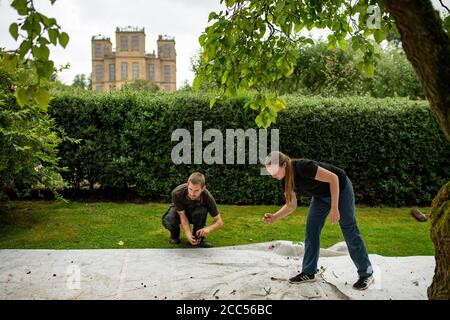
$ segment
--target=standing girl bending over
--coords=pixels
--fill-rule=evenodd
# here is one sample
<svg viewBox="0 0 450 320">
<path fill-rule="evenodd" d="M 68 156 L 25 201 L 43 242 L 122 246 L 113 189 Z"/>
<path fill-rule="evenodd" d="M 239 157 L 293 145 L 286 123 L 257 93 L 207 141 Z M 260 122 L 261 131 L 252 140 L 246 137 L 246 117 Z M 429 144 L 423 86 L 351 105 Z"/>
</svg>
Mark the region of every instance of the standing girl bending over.
<svg viewBox="0 0 450 320">
<path fill-rule="evenodd" d="M 265 162 L 266 168 L 273 178 L 280 180 L 285 193 L 286 203 L 279 211 L 274 214 L 266 213 L 263 218 L 264 222 L 271 223 L 293 212 L 297 206 L 296 194 L 312 197 L 306 225 L 305 249 L 301 273 L 288 280 L 292 283 L 301 283 L 315 281 L 320 248 L 320 234 L 329 213 L 331 224 L 339 223 L 345 239 L 351 258 L 356 266 L 359 278 L 352 288 L 359 290 L 365 290 L 373 281 L 373 272 L 371 263 L 356 221 L 355 201 L 352 183 L 343 170 L 329 164 L 307 159 L 291 159 L 281 152 L 275 151 L 270 153 Z"/>
</svg>

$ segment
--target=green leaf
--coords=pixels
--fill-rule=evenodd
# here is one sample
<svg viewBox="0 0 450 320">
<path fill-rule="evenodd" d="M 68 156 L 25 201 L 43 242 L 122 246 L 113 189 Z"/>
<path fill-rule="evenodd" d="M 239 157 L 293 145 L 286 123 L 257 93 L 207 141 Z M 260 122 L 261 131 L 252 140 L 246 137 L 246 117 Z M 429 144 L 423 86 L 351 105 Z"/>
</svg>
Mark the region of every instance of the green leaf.
<svg viewBox="0 0 450 320">
<path fill-rule="evenodd" d="M 296 33 L 298 33 L 303 29 L 305 25 L 302 23 L 298 24 L 295 24 L 295 25 L 294 29 Z"/>
<path fill-rule="evenodd" d="M 310 31 L 315 27 L 315 24 L 312 22 L 308 22 L 310 23 L 306 24 L 307 30 Z"/>
<path fill-rule="evenodd" d="M 261 112 L 255 119 L 255 122 L 259 128 L 263 127 L 263 117 Z"/>
<path fill-rule="evenodd" d="M 277 98 L 273 104 L 272 107 L 274 111 L 278 112 L 286 107 L 286 103 L 284 99 L 280 98 Z"/>
<path fill-rule="evenodd" d="M 338 41 L 339 47 L 344 50 L 346 50 L 347 46 L 345 38 L 340 38 Z"/>
<path fill-rule="evenodd" d="M 201 80 L 200 76 L 196 76 L 194 79 L 193 84 L 193 89 L 195 90 L 199 90 L 200 88 Z"/>
<path fill-rule="evenodd" d="M 382 41 L 386 39 L 387 35 L 387 30 L 383 29 L 379 30 L 376 30 L 373 35 L 375 40 L 378 44 L 382 42 Z"/>
<path fill-rule="evenodd" d="M 14 9 L 15 8 L 19 15 L 25 16 L 28 15 L 27 0 L 14 0 L 11 5 Z"/>
<path fill-rule="evenodd" d="M 27 40 L 26 40 L 22 42 L 19 48 L 19 54 L 21 58 L 24 58 L 25 56 L 30 50 L 32 46 L 32 45 L 31 41 Z"/>
<path fill-rule="evenodd" d="M 373 77 L 374 73 L 374 65 L 371 63 L 365 63 L 364 66 L 363 70 L 366 77 L 371 78 Z"/>
<path fill-rule="evenodd" d="M 69 35 L 65 32 L 63 32 L 59 34 L 59 41 L 60 45 L 64 48 L 66 48 L 67 45 L 69 41 Z"/>
<path fill-rule="evenodd" d="M 215 12 L 211 12 L 208 17 L 208 22 L 210 22 L 212 20 L 217 18 L 218 16 Z"/>
<path fill-rule="evenodd" d="M 335 47 L 336 39 L 334 35 L 332 34 L 331 34 L 327 36 L 328 44 L 327 48 L 330 49 L 331 49 Z"/>
<path fill-rule="evenodd" d="M 7 56 L 6 53 L 3 57 L 3 65 L 7 72 L 10 73 L 15 73 L 17 68 L 18 60 L 19 62 L 18 56 L 14 54 L 10 55 L 8 54 Z"/>
<path fill-rule="evenodd" d="M 251 109 L 255 110 L 259 110 L 259 107 L 253 102 L 252 101 L 249 105 Z"/>
<path fill-rule="evenodd" d="M 203 46 L 203 44 L 204 44 L 207 37 L 207 36 L 204 32 L 198 39 L 200 45 Z"/>
<path fill-rule="evenodd" d="M 277 67 L 279 68 L 285 64 L 285 58 L 283 57 L 279 57 L 281 58 L 277 59 L 276 64 Z"/>
<path fill-rule="evenodd" d="M 34 98 L 38 105 L 43 111 L 47 111 L 48 104 L 50 100 L 50 96 L 48 90 L 41 88 L 39 88 L 34 94 Z"/>
<path fill-rule="evenodd" d="M 35 57 L 40 60 L 48 60 L 50 52 L 46 45 L 42 45 L 38 47 L 37 46 L 33 46 L 32 52 Z"/>
<path fill-rule="evenodd" d="M 449 32 L 450 28 L 450 15 L 449 15 L 444 19 L 443 23 L 446 30 L 447 29 Z"/>
<path fill-rule="evenodd" d="M 238 0 L 226 0 L 226 3 L 227 7 L 230 7 L 234 5 L 237 1 Z"/>
<path fill-rule="evenodd" d="M 15 40 L 19 39 L 18 38 L 18 24 L 16 23 L 12 23 L 9 28 L 9 31 L 11 35 L 14 39 Z"/>
<path fill-rule="evenodd" d="M 54 65 L 53 61 L 49 61 L 43 61 L 42 62 L 38 61 L 36 63 L 37 72 L 39 76 L 48 79 L 50 79 L 51 76 L 54 71 Z"/>
<path fill-rule="evenodd" d="M 41 45 L 45 46 L 49 44 L 51 42 L 47 41 L 49 40 L 43 37 L 40 37 L 38 41 Z"/>
<path fill-rule="evenodd" d="M 32 32 L 32 28 L 31 19 L 27 18 L 23 23 L 21 27 L 21 29 L 25 31 L 29 34 Z"/>
<path fill-rule="evenodd" d="M 41 14 L 41 18 L 43 22 L 47 29 L 51 28 L 52 26 L 56 24 L 56 19 L 52 18 L 49 18 L 44 15 Z"/>
<path fill-rule="evenodd" d="M 313 39 L 309 38 L 305 38 L 303 41 L 303 43 L 308 44 L 315 45 L 315 43 Z"/>
<path fill-rule="evenodd" d="M 294 65 L 292 64 L 287 64 L 287 72 L 284 74 L 288 77 L 291 76 L 294 71 Z"/>
<path fill-rule="evenodd" d="M 361 45 L 360 39 L 356 38 L 357 37 L 352 37 L 351 40 L 351 44 L 352 50 L 356 51 L 359 50 L 359 49 Z"/>
<path fill-rule="evenodd" d="M 24 107 L 25 105 L 29 104 L 30 99 L 31 95 L 31 91 L 28 88 L 26 89 L 22 87 L 18 87 L 14 94 L 18 103 L 20 107 Z"/>
<path fill-rule="evenodd" d="M 39 22 L 40 21 L 34 20 L 32 26 L 33 35 L 37 36 L 40 35 L 42 30 L 41 25 Z M 37 16 L 36 14 L 35 16 Z"/>
<path fill-rule="evenodd" d="M 47 32 L 48 30 L 49 39 L 52 44 L 56 46 L 57 45 L 57 41 L 59 32 L 55 29 L 48 29 Z"/>
<path fill-rule="evenodd" d="M 217 97 L 213 97 L 210 101 L 210 109 L 212 109 L 213 108 L 215 104 L 217 99 L 215 98 Z"/>
<path fill-rule="evenodd" d="M 222 76 L 221 81 L 222 84 L 225 84 L 228 79 L 229 71 L 228 73 L 228 69 Z"/>
</svg>

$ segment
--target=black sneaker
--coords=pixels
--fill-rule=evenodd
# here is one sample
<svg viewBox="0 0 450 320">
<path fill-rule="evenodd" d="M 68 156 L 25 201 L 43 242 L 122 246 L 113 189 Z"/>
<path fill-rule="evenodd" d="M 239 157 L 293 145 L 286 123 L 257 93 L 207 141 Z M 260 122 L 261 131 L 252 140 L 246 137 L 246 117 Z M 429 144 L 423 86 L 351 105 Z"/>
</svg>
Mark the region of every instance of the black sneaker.
<svg viewBox="0 0 450 320">
<path fill-rule="evenodd" d="M 353 283 L 353 288 L 357 290 L 366 290 L 369 286 L 374 280 L 373 276 L 371 275 L 370 275 L 366 277 L 360 277 L 356 283 L 354 285 Z"/>
<path fill-rule="evenodd" d="M 292 283 L 296 284 L 310 282 L 314 282 L 315 280 L 315 274 L 309 275 L 303 272 L 289 279 L 289 282 Z"/>
<path fill-rule="evenodd" d="M 198 246 L 202 248 L 212 248 L 213 246 L 212 244 L 205 239 L 202 239 L 199 244 Z"/>
<path fill-rule="evenodd" d="M 171 238 L 169 241 L 170 244 L 179 244 L 182 242 L 177 238 Z"/>
</svg>

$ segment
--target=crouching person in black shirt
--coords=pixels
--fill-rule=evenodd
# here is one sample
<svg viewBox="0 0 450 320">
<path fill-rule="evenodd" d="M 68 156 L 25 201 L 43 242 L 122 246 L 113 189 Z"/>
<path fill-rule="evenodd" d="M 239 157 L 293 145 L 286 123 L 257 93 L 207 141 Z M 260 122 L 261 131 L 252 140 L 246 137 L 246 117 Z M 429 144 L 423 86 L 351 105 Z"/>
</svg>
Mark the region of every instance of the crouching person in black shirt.
<svg viewBox="0 0 450 320">
<path fill-rule="evenodd" d="M 169 209 L 164 215 L 162 219 L 163 224 L 170 232 L 170 244 L 180 244 L 180 225 L 182 227 L 187 239 L 191 245 L 206 248 L 210 248 L 214 246 L 206 240 L 206 235 L 222 227 L 223 223 L 214 198 L 205 186 L 205 178 L 203 174 L 195 172 L 189 177 L 188 182 L 180 185 L 172 191 L 172 203 Z M 213 218 L 215 222 L 211 225 L 205 228 L 208 211 Z M 193 230 L 191 233 L 190 224 L 193 224 Z"/>
</svg>

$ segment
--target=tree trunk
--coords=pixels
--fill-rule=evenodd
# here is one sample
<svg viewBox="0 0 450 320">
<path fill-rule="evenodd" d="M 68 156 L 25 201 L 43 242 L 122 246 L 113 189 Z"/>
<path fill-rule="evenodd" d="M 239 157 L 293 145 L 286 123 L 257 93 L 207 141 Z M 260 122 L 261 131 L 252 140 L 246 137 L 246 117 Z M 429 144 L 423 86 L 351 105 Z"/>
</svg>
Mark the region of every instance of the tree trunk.
<svg viewBox="0 0 450 320">
<path fill-rule="evenodd" d="M 450 39 L 443 29 L 441 20 L 429 0 L 385 0 L 385 4 L 395 21 L 401 37 L 402 45 L 408 59 L 414 67 L 423 88 L 431 109 L 439 125 L 446 137 L 450 142 Z M 447 183 L 433 201 L 433 212 L 431 216 L 431 237 L 435 247 L 436 268 L 432 283 L 428 290 L 428 299 L 450 299 L 449 289 L 450 285 L 450 273 L 449 269 L 450 251 L 449 209 L 450 205 L 449 194 L 450 183 Z"/>
<path fill-rule="evenodd" d="M 436 255 L 436 262 L 435 273 L 432 284 L 428 289 L 428 297 L 431 299 L 450 300 L 450 282 L 447 280 L 450 279 L 450 222 L 450 181 L 447 184 L 443 186 L 438 194 L 432 202 L 432 211 L 430 216 L 431 220 L 431 238 L 435 245 Z"/>
</svg>

